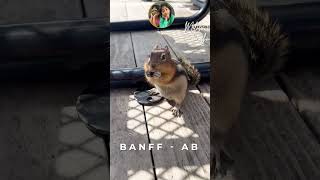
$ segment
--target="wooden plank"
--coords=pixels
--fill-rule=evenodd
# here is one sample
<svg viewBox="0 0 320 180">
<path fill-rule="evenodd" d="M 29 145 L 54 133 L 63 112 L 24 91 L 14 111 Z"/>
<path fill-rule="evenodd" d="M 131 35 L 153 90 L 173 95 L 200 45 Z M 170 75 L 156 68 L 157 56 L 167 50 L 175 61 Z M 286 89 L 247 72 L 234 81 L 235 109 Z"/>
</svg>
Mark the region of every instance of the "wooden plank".
<svg viewBox="0 0 320 180">
<path fill-rule="evenodd" d="M 134 2 L 136 1 L 130 2 L 132 1 L 127 1 L 126 4 L 126 8 L 128 16 L 128 21 L 139 20 L 147 20 L 148 18 L 148 11 L 144 8 L 142 4 L 144 2 L 138 1 Z"/>
<path fill-rule="evenodd" d="M 87 17 L 90 18 L 105 18 L 110 16 L 109 10 L 110 4 L 110 2 L 106 0 L 84 0 L 85 9 Z"/>
<path fill-rule="evenodd" d="M 209 137 L 210 131 L 210 125 L 209 120 L 210 112 L 208 104 L 204 100 L 198 90 L 192 89 L 189 92 L 182 106 L 183 115 L 179 118 L 173 116 L 170 110 L 171 106 L 165 101 L 158 105 L 149 107 L 145 107 L 147 122 L 151 143 L 160 143 L 163 145 L 163 149 L 156 151 L 155 149 L 153 152 L 157 178 L 162 180 L 173 179 L 184 179 L 188 180 L 203 179 L 210 179 L 210 141 Z M 199 150 L 193 151 L 191 150 L 191 144 L 197 144 Z M 181 150 L 184 144 L 188 146 L 190 150 Z"/>
<path fill-rule="evenodd" d="M 262 82 L 255 82 L 250 84 L 250 93 L 244 99 L 239 122 L 236 126 L 238 130 L 232 132 L 231 138 L 228 147 L 235 161 L 233 172 L 235 177 L 240 176 L 256 177 L 255 179 L 311 179 L 319 176 L 319 168 L 315 162 L 318 158 L 320 153 L 318 150 L 320 148 L 318 144 L 295 110 L 291 105 L 287 97 L 274 80 Z M 242 151 L 237 151 L 238 148 L 247 150 L 251 155 Z M 241 143 L 244 139 L 246 144 Z M 254 162 L 247 159 L 254 159 Z"/>
<path fill-rule="evenodd" d="M 183 1 L 185 2 L 178 2 L 170 3 L 170 4 L 173 8 L 175 13 L 175 17 L 189 17 L 193 15 L 194 13 L 188 9 L 193 7 L 193 6 L 190 0 L 189 2 Z"/>
<path fill-rule="evenodd" d="M 319 3 L 319 0 L 302 0 L 304 1 L 298 0 L 256 0 L 258 6 L 269 6 L 274 5 L 272 6 L 277 5 L 287 5 L 299 3 L 303 3 L 316 2 L 318 1 Z"/>
<path fill-rule="evenodd" d="M 48 179 L 65 180 L 84 179 L 93 173 L 97 176 L 106 178 L 106 157 L 104 145 L 101 139 L 93 135 L 79 119 L 74 106 L 78 95 L 87 86 L 81 83 L 4 83 L 0 90 L 0 112 L 1 116 L 0 137 L 0 159 L 2 167 L 0 169 L 0 179 L 28 179 L 39 180 Z"/>
<path fill-rule="evenodd" d="M 134 144 L 137 148 L 139 144 L 148 144 L 147 130 L 146 128 L 145 119 L 142 106 L 137 103 L 132 94 L 133 90 L 131 89 L 127 89 L 123 90 L 111 90 L 111 105 L 110 109 L 111 115 L 111 122 L 110 151 L 111 155 L 110 178 L 112 180 L 138 180 L 142 179 L 149 180 L 154 180 L 153 167 L 151 158 L 151 154 L 149 150 L 142 150 L 120 151 L 120 143 L 127 144 L 127 149 L 129 148 L 130 144 Z"/>
<path fill-rule="evenodd" d="M 149 12 L 150 7 L 156 2 L 150 2 L 144 1 L 146 2 L 141 2 L 142 7 L 146 10 L 145 11 Z"/>
<path fill-rule="evenodd" d="M 280 78 L 283 85 L 292 103 L 306 123 L 308 127 L 312 132 L 314 137 L 316 138 L 319 143 L 320 139 L 320 90 L 320 85 L 319 87 L 320 79 L 320 74 L 318 69 L 314 68 L 300 68 L 302 69 L 295 70 L 291 72 L 281 74 Z M 320 158 L 318 157 L 314 159 L 318 167 L 320 167 Z M 315 156 L 318 154 L 314 154 Z"/>
<path fill-rule="evenodd" d="M 181 54 L 188 58 L 192 63 L 207 62 L 211 61 L 210 60 L 210 41 L 205 41 L 203 44 L 202 40 L 204 35 L 206 36 L 205 39 L 210 38 L 210 33 L 204 33 L 197 31 L 187 31 L 180 29 L 178 30 L 167 30 L 161 31 L 161 33 L 175 53 Z"/>
<path fill-rule="evenodd" d="M 111 69 L 124 68 L 132 68 L 136 67 L 133 48 L 132 46 L 131 37 L 130 33 L 125 32 L 122 32 L 118 33 L 110 33 L 110 67 Z"/>
<path fill-rule="evenodd" d="M 168 43 L 165 38 L 166 34 L 163 38 L 163 31 L 140 31 L 138 32 L 132 32 L 132 39 L 134 50 L 135 55 L 137 63 L 137 67 L 143 67 L 143 64 L 148 56 L 155 45 L 159 44 L 162 46 L 168 45 L 173 58 L 176 58 L 174 51 L 182 52 L 180 46 L 176 48 L 174 44 L 175 49 L 172 49 L 172 44 Z M 202 61 L 198 61 L 196 60 L 200 58 L 203 59 L 200 57 L 205 57 L 209 58 L 210 56 L 209 55 L 205 55 L 205 53 L 209 53 L 209 49 L 207 52 L 204 52 L 199 55 L 194 54 L 194 55 L 187 54 L 186 56 L 188 57 L 191 62 L 204 62 L 201 60 Z M 171 31 L 177 32 L 176 30 L 168 30 Z M 196 57 L 195 60 L 191 58 Z"/>
<path fill-rule="evenodd" d="M 128 16 L 125 2 L 123 1 L 114 0 L 110 1 L 110 22 L 126 21 L 128 20 Z"/>
<path fill-rule="evenodd" d="M 111 162 L 110 169 L 110 180 L 124 180 L 128 179 L 133 180 L 138 180 L 143 179 L 150 180 L 154 179 L 153 166 L 150 150 L 124 151 L 120 151 L 120 144 L 122 143 L 128 145 L 133 144 L 137 147 L 138 144 L 144 144 L 148 145 L 148 138 L 144 113 L 142 106 L 138 104 L 132 95 L 134 91 L 133 89 L 128 89 L 118 90 L 111 90 L 110 103 L 111 101 L 110 114 L 111 119 L 110 128 L 111 132 L 110 137 L 110 151 L 111 155 L 110 162 Z M 110 40 L 110 64 L 111 68 L 136 67 L 135 62 L 134 53 L 131 40 L 131 33 L 111 33 Z"/>
<path fill-rule="evenodd" d="M 302 143 L 308 138 L 309 133 L 307 129 L 303 128 L 303 124 L 295 127 L 294 124 L 298 124 L 302 122 L 296 112 L 290 105 L 287 98 L 274 80 L 270 82 L 254 83 L 251 86 L 250 93 L 245 97 L 239 122 L 234 129 L 231 130 L 231 137 L 227 144 L 228 150 L 236 161 L 232 170 L 230 178 L 241 179 L 304 179 L 313 175 L 311 171 L 317 172 L 313 162 L 313 158 L 318 156 L 314 152 L 317 148 L 314 140 L 306 144 Z M 199 85 L 200 93 L 208 92 L 207 88 L 203 85 Z M 309 151 L 304 150 L 305 146 L 309 147 Z M 300 139 L 302 135 L 305 139 Z M 310 149 L 310 144 L 314 148 Z M 284 104 L 279 105 L 278 102 Z M 308 166 L 308 168 L 303 167 Z"/>
<path fill-rule="evenodd" d="M 71 0 L 65 1 L 57 0 L 59 1 L 47 0 L 32 0 L 32 2 L 28 1 L 13 0 L 7 1 L 9 0 L 0 0 L 0 24 L 23 23 L 31 22 L 48 21 L 63 20 L 78 19 L 82 18 L 82 12 L 81 5 L 79 0 Z"/>
<path fill-rule="evenodd" d="M 199 20 L 199 25 L 210 25 L 210 11 L 200 22 Z M 208 28 L 209 29 L 205 29 L 204 32 L 210 33 L 210 29 Z"/>
<path fill-rule="evenodd" d="M 210 84 L 208 83 L 201 83 L 203 84 L 199 84 L 198 87 L 199 90 L 207 103 L 210 104 Z"/>
<path fill-rule="evenodd" d="M 276 151 L 273 143 L 268 141 L 270 139 L 270 135 L 268 135 L 267 130 L 269 128 L 258 126 L 259 124 L 263 123 L 264 119 L 259 116 L 264 116 L 265 112 L 261 111 L 256 112 L 255 102 L 257 98 L 249 96 L 249 100 L 245 100 L 243 110 L 240 119 L 242 134 L 247 141 L 246 148 L 253 152 L 253 157 L 256 161 L 254 165 L 249 162 L 250 164 L 249 168 L 256 167 L 253 171 L 258 170 L 255 174 L 257 179 L 267 179 L 271 178 L 275 179 L 279 179 L 283 178 L 281 173 L 278 173 L 280 169 L 285 172 L 289 172 L 283 170 L 283 167 L 286 167 L 281 160 L 281 158 L 277 159 L 274 153 Z M 278 113 L 269 114 L 272 116 L 276 116 L 277 119 Z M 274 107 L 266 107 L 266 111 L 270 110 Z M 251 117 L 248 121 L 247 119 L 249 115 Z M 254 123 L 252 119 L 256 120 Z M 246 173 L 253 173 L 252 172 L 246 172 Z M 263 126 L 267 126 L 264 123 Z M 238 156 L 243 156 L 241 155 L 238 154 Z M 262 103 L 264 101 L 259 101 Z M 242 133 L 245 131 L 247 133 Z M 248 171 L 248 168 L 245 169 Z M 243 98 L 247 99 L 247 97 Z M 236 165 L 238 164 L 236 161 Z M 244 166 L 248 166 L 248 164 Z M 240 170 L 236 170 L 239 172 Z M 249 174 L 250 178 L 251 174 Z"/>
<path fill-rule="evenodd" d="M 190 61 L 194 63 L 203 62 L 209 62 L 210 60 L 210 30 L 209 28 L 198 31 L 185 31 L 185 29 L 171 30 L 167 30 L 161 31 L 161 33 L 164 37 L 173 50 L 174 51 L 178 54 L 180 54 L 186 56 Z M 201 25 L 206 25 L 206 26 L 210 25 L 210 12 L 205 18 L 198 22 L 200 26 Z"/>
<path fill-rule="evenodd" d="M 267 176 L 264 169 L 263 164 L 256 158 L 259 154 L 253 150 L 248 138 L 249 137 L 243 136 L 239 136 L 240 132 L 239 131 L 239 127 L 238 127 L 231 130 L 230 136 L 229 140 L 227 144 L 228 150 L 236 160 L 235 163 L 235 167 L 242 167 L 241 169 L 235 168 L 228 169 L 227 176 L 222 179 L 256 179 L 267 180 Z M 210 85 L 206 83 L 202 84 L 199 84 L 198 87 L 203 97 L 209 105 L 210 103 Z M 256 168 L 254 169 L 247 165 L 249 164 Z"/>
<path fill-rule="evenodd" d="M 246 173 L 243 172 L 233 168 L 227 170 L 227 172 L 226 176 L 221 179 L 227 180 L 242 179 L 266 179 L 266 175 L 262 175 L 258 176 L 257 174 L 259 173 L 264 173 L 262 164 L 260 162 L 259 164 L 255 158 L 256 154 L 250 147 L 250 143 L 249 145 L 248 140 L 246 137 L 242 136 L 241 138 L 236 139 L 236 142 L 233 142 L 234 138 L 230 138 L 231 142 L 227 142 L 233 146 L 226 146 L 228 147 L 228 151 L 234 156 L 237 154 L 242 154 L 237 156 L 237 166 L 239 166 L 247 169 Z M 210 107 L 210 84 L 206 83 L 202 83 L 197 86 L 202 96 L 209 105 Z M 239 134 L 238 129 L 234 128 L 230 134 L 233 135 L 237 136 Z M 254 167 L 257 167 L 257 169 L 253 169 L 249 167 L 245 166 L 249 163 L 254 164 Z"/>
</svg>

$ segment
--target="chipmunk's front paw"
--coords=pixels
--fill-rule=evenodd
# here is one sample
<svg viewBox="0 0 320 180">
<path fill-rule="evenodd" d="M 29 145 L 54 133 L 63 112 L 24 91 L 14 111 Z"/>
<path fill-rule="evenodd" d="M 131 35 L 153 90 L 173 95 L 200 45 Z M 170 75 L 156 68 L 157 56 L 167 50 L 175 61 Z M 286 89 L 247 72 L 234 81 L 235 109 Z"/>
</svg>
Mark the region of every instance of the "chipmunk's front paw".
<svg viewBox="0 0 320 180">
<path fill-rule="evenodd" d="M 153 88 L 147 91 L 150 96 L 152 96 L 160 94 L 158 90 L 155 88 Z"/>
<path fill-rule="evenodd" d="M 178 108 L 177 107 L 173 107 L 171 110 L 173 115 L 176 117 L 180 117 L 182 115 L 182 111 Z"/>
</svg>

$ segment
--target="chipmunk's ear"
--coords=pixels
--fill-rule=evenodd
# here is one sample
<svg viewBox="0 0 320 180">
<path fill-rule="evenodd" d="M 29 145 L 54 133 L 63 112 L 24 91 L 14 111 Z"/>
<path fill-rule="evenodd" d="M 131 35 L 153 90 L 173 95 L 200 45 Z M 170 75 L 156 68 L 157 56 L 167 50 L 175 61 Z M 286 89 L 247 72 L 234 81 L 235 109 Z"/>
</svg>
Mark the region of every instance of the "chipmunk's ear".
<svg viewBox="0 0 320 180">
<path fill-rule="evenodd" d="M 153 49 L 159 49 L 159 45 L 155 45 Z"/>
<path fill-rule="evenodd" d="M 165 49 L 165 50 L 169 50 L 168 46 L 166 44 Z"/>
</svg>

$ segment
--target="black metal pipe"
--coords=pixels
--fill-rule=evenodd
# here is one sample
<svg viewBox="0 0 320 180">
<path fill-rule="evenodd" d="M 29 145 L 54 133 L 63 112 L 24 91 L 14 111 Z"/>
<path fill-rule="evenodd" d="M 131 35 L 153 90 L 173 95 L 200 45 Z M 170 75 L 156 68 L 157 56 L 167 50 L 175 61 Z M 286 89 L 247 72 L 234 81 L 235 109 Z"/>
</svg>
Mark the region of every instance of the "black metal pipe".
<svg viewBox="0 0 320 180">
<path fill-rule="evenodd" d="M 110 87 L 113 88 L 120 88 L 137 87 L 146 86 L 147 84 L 145 80 L 143 68 L 124 68 L 122 69 L 114 69 L 110 70 Z M 195 63 L 194 65 L 199 71 L 201 75 L 201 81 L 204 81 L 209 80 L 210 76 L 210 63 L 208 62 L 206 63 Z"/>
<path fill-rule="evenodd" d="M 150 24 L 149 20 L 137 20 L 133 21 L 117 22 L 112 22 L 111 25 L 111 31 L 130 31 L 147 30 L 156 29 Z M 189 17 L 176 17 L 172 25 L 165 29 L 173 29 L 180 28 L 184 28 L 186 22 L 196 22 L 201 20 L 207 15 L 210 10 L 210 0 L 207 0 L 207 1 L 204 5 L 198 12 L 193 15 Z"/>
</svg>

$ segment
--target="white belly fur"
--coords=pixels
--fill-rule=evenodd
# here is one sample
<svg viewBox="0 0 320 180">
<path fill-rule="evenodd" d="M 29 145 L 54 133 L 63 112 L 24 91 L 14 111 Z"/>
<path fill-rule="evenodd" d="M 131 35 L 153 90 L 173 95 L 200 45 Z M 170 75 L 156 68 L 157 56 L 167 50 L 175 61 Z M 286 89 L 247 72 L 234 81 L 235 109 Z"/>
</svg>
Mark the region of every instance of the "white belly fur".
<svg viewBox="0 0 320 180">
<path fill-rule="evenodd" d="M 176 103 L 181 104 L 185 97 L 187 91 L 188 83 L 186 76 L 182 75 L 178 76 L 180 77 L 175 78 L 175 80 L 170 83 L 166 85 L 155 85 L 155 86 L 163 97 L 170 100 L 174 100 Z"/>
</svg>

